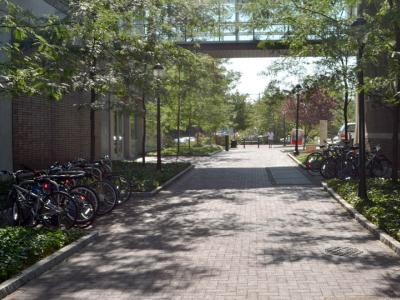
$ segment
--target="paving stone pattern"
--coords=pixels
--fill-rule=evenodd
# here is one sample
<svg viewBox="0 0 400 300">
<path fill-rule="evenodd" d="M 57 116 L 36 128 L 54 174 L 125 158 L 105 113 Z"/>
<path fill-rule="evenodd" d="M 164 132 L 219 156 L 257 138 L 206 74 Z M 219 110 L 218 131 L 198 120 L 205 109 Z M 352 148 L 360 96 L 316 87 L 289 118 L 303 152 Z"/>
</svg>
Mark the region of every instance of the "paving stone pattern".
<svg viewBox="0 0 400 300">
<path fill-rule="evenodd" d="M 153 199 L 143 199 L 129 202 L 98 222 L 97 228 L 101 233 L 99 241 L 57 267 L 26 285 L 6 299 L 197 299 L 380 299 L 400 296 L 400 260 L 391 250 L 377 240 L 347 215 L 345 211 L 318 186 L 312 184 L 284 153 L 278 148 L 247 146 L 246 149 L 238 149 L 222 153 L 210 158 L 197 159 L 197 167 L 176 183 Z M 355 248 L 363 253 L 347 256 L 330 255 L 325 250 L 332 247 L 346 247 Z"/>
</svg>

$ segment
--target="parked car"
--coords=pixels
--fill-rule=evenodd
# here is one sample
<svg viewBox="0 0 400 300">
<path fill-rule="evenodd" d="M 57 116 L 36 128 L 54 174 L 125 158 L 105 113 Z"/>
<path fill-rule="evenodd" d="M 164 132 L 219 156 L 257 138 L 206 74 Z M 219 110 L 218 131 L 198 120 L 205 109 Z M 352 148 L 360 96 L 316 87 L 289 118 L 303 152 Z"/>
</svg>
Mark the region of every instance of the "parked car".
<svg viewBox="0 0 400 300">
<path fill-rule="evenodd" d="M 195 142 L 196 140 L 196 138 L 194 137 L 180 137 L 179 139 L 181 143 L 185 143 L 189 142 L 190 139 L 190 142 Z M 176 142 L 178 142 L 178 139 L 176 138 L 173 140 Z"/>
<path fill-rule="evenodd" d="M 350 141 L 354 138 L 355 134 L 355 129 L 356 123 L 348 123 L 348 140 Z M 345 124 L 343 124 L 340 128 L 337 135 L 339 137 L 339 141 L 341 141 L 345 140 Z"/>
<path fill-rule="evenodd" d="M 288 143 L 288 145 L 291 141 L 291 135 L 288 135 L 286 139 L 286 143 Z M 283 143 L 284 143 L 284 138 L 280 138 L 280 142 Z"/>
</svg>

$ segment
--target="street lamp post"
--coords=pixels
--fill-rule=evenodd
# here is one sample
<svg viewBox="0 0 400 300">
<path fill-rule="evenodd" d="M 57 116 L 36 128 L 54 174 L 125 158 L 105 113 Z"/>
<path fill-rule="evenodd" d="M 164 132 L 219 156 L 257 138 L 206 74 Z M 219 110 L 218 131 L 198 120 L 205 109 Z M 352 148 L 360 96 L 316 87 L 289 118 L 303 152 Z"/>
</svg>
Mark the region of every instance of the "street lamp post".
<svg viewBox="0 0 400 300">
<path fill-rule="evenodd" d="M 300 95 L 301 87 L 298 83 L 295 88 L 296 96 L 296 136 L 295 134 L 296 139 L 295 144 L 295 148 L 294 155 L 299 155 L 298 145 L 299 127 L 299 113 Z"/>
<path fill-rule="evenodd" d="M 159 82 L 157 82 L 157 112 L 156 116 L 157 126 L 156 128 L 157 132 L 157 165 L 156 163 L 157 170 L 161 170 L 161 114 L 160 95 Z M 162 77 L 164 69 L 162 65 L 158 63 L 154 66 L 153 71 L 153 73 L 154 77 L 158 80 Z"/>
<path fill-rule="evenodd" d="M 367 194 L 366 169 L 365 166 L 366 165 L 365 124 L 365 103 L 364 80 L 364 74 L 362 65 L 362 61 L 367 40 L 367 35 L 364 33 L 358 43 L 357 66 L 357 73 L 358 95 L 358 124 L 359 146 L 359 176 L 358 195 L 361 199 L 365 201 L 369 201 Z M 352 27 L 357 30 L 365 26 L 367 22 L 364 18 L 358 18 L 353 22 Z"/>
</svg>

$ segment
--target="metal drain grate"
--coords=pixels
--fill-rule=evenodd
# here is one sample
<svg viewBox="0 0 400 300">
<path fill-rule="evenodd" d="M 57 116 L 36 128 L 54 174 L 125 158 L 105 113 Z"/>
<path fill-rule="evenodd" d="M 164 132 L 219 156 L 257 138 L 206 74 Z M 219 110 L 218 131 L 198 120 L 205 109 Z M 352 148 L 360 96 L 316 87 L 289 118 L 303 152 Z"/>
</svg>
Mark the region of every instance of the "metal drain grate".
<svg viewBox="0 0 400 300">
<path fill-rule="evenodd" d="M 349 247 L 345 247 L 335 246 L 337 247 L 332 247 L 325 249 L 325 252 L 329 254 L 338 256 L 347 257 L 354 257 L 359 255 L 363 253 L 362 251 L 356 248 Z"/>
</svg>

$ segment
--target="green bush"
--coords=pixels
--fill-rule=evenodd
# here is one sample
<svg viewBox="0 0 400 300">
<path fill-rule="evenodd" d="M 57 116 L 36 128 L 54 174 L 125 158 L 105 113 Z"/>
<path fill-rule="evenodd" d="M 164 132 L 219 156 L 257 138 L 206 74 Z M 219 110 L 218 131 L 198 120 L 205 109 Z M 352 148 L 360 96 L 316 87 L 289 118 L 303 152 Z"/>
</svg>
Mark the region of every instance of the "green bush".
<svg viewBox="0 0 400 300">
<path fill-rule="evenodd" d="M 327 181 L 328 185 L 333 188 L 336 192 L 357 209 L 361 213 L 381 229 L 385 231 L 397 240 L 400 240 L 400 184 L 394 184 L 391 180 L 378 178 L 377 178 L 367 180 L 368 192 L 368 197 L 371 201 L 371 204 L 363 203 L 357 195 L 357 191 L 358 185 L 357 181 L 341 181 L 337 179 L 332 179 Z"/>
<path fill-rule="evenodd" d="M 211 154 L 217 151 L 221 151 L 223 147 L 216 145 L 199 145 L 194 142 L 191 146 L 190 149 L 187 143 L 183 144 L 180 145 L 180 155 L 185 156 L 206 156 Z M 162 155 L 165 156 L 175 156 L 177 152 L 177 148 L 176 145 L 168 147 L 164 147 L 162 150 Z M 148 155 L 152 156 L 156 156 L 156 152 L 149 152 Z"/>
<path fill-rule="evenodd" d="M 304 164 L 306 160 L 306 159 L 310 153 L 307 153 L 303 152 L 305 153 L 300 153 L 296 158 L 302 163 Z"/>
<path fill-rule="evenodd" d="M 5 227 L 0 229 L 0 282 L 4 281 L 20 272 L 34 263 L 76 240 L 84 235 L 84 231 L 75 229 L 70 231 L 43 229 L 45 228 L 37 229 L 22 227 Z"/>
<path fill-rule="evenodd" d="M 132 183 L 134 191 L 138 192 L 151 191 L 164 183 L 174 176 L 190 166 L 190 163 L 182 162 L 170 163 L 166 163 L 162 165 L 162 170 L 160 171 L 156 169 L 156 163 L 147 163 L 143 166 L 142 164 L 137 162 L 121 161 L 113 161 L 113 171 L 120 173 L 128 178 Z"/>
</svg>

